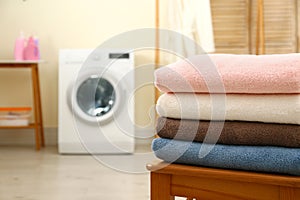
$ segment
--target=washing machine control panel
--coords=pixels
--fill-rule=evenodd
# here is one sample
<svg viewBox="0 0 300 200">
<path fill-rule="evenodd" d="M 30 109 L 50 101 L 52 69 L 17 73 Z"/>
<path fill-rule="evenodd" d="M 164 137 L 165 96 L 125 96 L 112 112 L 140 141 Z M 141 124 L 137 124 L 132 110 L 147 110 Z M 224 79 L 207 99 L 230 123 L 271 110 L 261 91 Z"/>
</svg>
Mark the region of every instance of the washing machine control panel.
<svg viewBox="0 0 300 200">
<path fill-rule="evenodd" d="M 129 59 L 130 58 L 130 54 L 128 53 L 109 53 L 109 58 L 112 59 Z"/>
</svg>

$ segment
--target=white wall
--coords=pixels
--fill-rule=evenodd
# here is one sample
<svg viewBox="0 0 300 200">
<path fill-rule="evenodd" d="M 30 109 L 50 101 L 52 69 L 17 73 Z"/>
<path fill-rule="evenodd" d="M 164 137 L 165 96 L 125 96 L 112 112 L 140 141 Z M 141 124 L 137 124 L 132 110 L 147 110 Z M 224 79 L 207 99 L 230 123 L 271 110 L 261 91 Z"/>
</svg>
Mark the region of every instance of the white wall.
<svg viewBox="0 0 300 200">
<path fill-rule="evenodd" d="M 93 48 L 97 46 L 114 35 L 134 29 L 141 28 L 154 27 L 155 17 L 155 0 L 48 0 L 0 0 L 0 59 L 13 59 L 13 49 L 15 40 L 21 29 L 28 35 L 33 33 L 39 37 L 40 43 L 41 58 L 47 62 L 40 65 L 40 75 L 44 123 L 46 127 L 57 127 L 57 116 L 58 111 L 57 98 L 58 88 L 57 84 L 58 60 L 58 50 L 61 48 Z M 32 100 L 29 80 L 30 74 L 25 70 L 10 70 L 0 70 L 0 106 L 17 105 L 30 105 Z M 139 91 L 136 98 L 137 104 L 136 120 L 138 124 L 143 125 L 149 123 L 148 108 L 154 103 L 154 90 L 152 86 L 148 86 Z M 136 55 L 136 65 L 139 66 L 153 61 L 153 54 L 148 52 L 147 54 Z M 152 76 L 152 74 L 146 74 L 146 76 Z"/>
</svg>

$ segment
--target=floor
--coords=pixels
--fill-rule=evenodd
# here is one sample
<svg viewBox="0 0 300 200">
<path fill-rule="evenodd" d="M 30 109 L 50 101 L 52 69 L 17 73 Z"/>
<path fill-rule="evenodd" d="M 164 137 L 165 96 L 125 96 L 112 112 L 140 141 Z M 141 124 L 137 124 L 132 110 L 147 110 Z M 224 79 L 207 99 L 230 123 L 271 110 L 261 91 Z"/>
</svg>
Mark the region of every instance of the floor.
<svg viewBox="0 0 300 200">
<path fill-rule="evenodd" d="M 37 153 L 32 146 L 13 146 L 0 146 L 0 200 L 64 200 L 68 199 L 77 200 L 104 200 L 108 199 L 125 200 L 149 200 L 149 173 L 136 174 L 122 173 L 104 166 L 92 157 L 84 155 L 59 155 L 55 146 L 48 146 Z M 176 200 L 181 200 L 186 199 L 177 197 Z"/>
<path fill-rule="evenodd" d="M 145 200 L 149 199 L 149 173 L 137 174 L 131 174 L 118 172 L 106 167 L 102 165 L 91 156 L 73 156 L 59 155 L 55 146 L 45 148 L 39 152 L 35 151 L 32 146 L 19 146 L 15 147 L 9 146 L 0 146 L 0 199 L 7 200 L 64 200 L 68 199 L 77 200 L 104 200 L 108 199 L 129 200 Z"/>
</svg>

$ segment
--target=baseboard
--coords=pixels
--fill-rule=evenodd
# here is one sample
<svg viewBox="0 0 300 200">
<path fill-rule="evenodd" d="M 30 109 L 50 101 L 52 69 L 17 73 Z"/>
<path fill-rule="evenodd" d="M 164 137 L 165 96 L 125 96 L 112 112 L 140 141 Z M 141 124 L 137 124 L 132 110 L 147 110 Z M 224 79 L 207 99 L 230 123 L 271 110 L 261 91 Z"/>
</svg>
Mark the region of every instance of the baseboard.
<svg viewBox="0 0 300 200">
<path fill-rule="evenodd" d="M 35 145 L 35 134 L 34 129 L 0 129 L 0 145 Z M 44 128 L 44 132 L 45 140 L 46 145 L 57 145 L 57 128 Z"/>
<path fill-rule="evenodd" d="M 0 129 L 0 145 L 35 145 L 35 136 L 34 129 Z M 136 143 L 136 148 L 140 149 L 141 148 L 151 145 L 153 133 L 155 131 L 152 129 L 139 129 L 141 130 L 137 130 L 138 136 L 137 134 Z M 45 141 L 46 145 L 56 146 L 57 145 L 58 137 L 58 129 L 55 127 L 45 127 L 44 130 Z"/>
</svg>

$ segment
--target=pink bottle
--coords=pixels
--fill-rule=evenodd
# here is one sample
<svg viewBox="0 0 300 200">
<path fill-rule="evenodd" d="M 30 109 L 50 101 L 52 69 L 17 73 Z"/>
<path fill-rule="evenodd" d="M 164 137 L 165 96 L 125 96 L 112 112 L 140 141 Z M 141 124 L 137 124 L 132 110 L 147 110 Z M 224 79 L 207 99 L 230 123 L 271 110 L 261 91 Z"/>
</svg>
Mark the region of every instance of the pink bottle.
<svg viewBox="0 0 300 200">
<path fill-rule="evenodd" d="M 16 39 L 14 51 L 14 56 L 15 60 L 24 60 L 24 54 L 25 38 L 23 32 L 20 32 L 20 36 Z"/>
<path fill-rule="evenodd" d="M 27 60 L 39 60 L 39 51 L 38 47 L 35 42 L 33 37 L 31 35 L 28 40 L 27 45 L 24 50 L 24 59 Z"/>
</svg>

